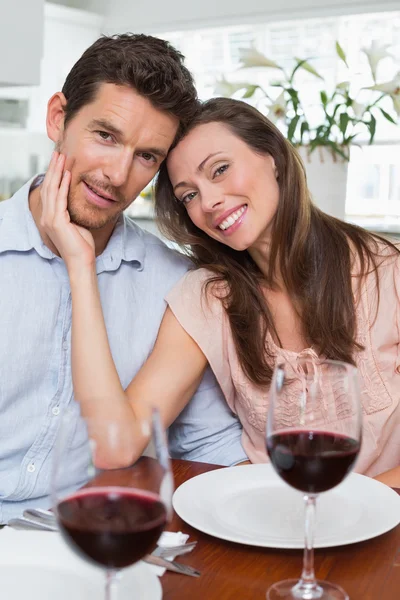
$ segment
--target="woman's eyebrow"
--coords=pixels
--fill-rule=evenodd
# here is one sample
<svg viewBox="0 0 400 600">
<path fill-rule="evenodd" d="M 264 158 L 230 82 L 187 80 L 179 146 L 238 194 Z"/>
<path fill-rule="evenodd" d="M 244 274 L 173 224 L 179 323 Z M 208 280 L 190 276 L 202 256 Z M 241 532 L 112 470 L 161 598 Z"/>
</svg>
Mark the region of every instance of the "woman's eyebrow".
<svg viewBox="0 0 400 600">
<path fill-rule="evenodd" d="M 199 165 L 197 168 L 197 172 L 201 173 L 203 170 L 205 165 L 209 159 L 223 153 L 223 151 L 217 151 L 219 152 L 212 153 L 207 156 Z M 175 185 L 173 189 L 175 191 L 179 187 L 184 187 L 189 185 L 186 181 L 182 181 Z"/>
</svg>

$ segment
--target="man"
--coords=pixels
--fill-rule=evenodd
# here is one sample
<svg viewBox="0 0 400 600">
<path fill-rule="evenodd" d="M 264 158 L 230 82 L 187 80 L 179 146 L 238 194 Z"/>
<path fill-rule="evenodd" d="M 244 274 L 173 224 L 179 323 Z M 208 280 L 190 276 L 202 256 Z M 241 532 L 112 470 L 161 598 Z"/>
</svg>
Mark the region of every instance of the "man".
<svg viewBox="0 0 400 600">
<path fill-rule="evenodd" d="M 123 212 L 154 176 L 180 129 L 192 118 L 197 106 L 197 98 L 191 75 L 182 64 L 183 57 L 166 42 L 149 36 L 127 34 L 100 38 L 86 51 L 69 73 L 62 90 L 51 98 L 48 105 L 47 130 L 49 137 L 68 159 L 67 169 L 72 173 L 67 206 L 72 221 L 91 231 L 95 244 L 97 273 L 103 309 L 112 353 L 122 385 L 126 387 L 151 352 L 165 308 L 164 296 L 188 268 L 186 261 L 156 238 L 138 228 Z M 65 265 L 41 225 L 41 187 L 43 179 L 39 177 L 28 183 L 11 198 L 0 205 L 0 276 L 1 280 L 0 397 L 2 431 L 0 463 L 0 521 L 6 522 L 27 507 L 49 504 L 51 462 L 60 419 L 67 406 L 75 405 L 71 373 L 71 308 L 69 282 Z M 246 459 L 240 441 L 240 425 L 228 409 L 212 374 L 208 370 L 191 402 L 169 430 L 171 456 L 234 465 Z"/>
</svg>

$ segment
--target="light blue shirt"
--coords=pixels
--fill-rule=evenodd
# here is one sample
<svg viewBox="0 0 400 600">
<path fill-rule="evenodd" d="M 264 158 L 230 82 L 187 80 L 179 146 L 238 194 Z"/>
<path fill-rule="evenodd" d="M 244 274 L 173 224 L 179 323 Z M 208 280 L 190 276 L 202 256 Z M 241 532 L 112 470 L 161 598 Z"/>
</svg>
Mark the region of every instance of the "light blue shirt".
<svg viewBox="0 0 400 600">
<path fill-rule="evenodd" d="M 29 506 L 49 506 L 50 478 L 53 449 L 62 413 L 68 407 L 79 412 L 79 407 L 74 398 L 71 373 L 71 298 L 68 276 L 64 262 L 44 245 L 29 209 L 28 198 L 31 182 L 29 182 L 10 199 L 0 203 L 0 413 L 0 522 L 6 522 Z M 122 385 L 126 387 L 145 361 L 152 349 L 166 305 L 164 298 L 173 285 L 187 271 L 188 263 L 182 255 L 170 249 L 158 238 L 142 230 L 127 215 L 121 215 L 107 246 L 96 262 L 100 293 L 111 350 Z M 172 457 L 228 465 L 248 459 L 241 445 L 241 425 L 229 409 L 211 371 L 207 371 L 196 393 L 169 431 L 170 452 Z M 69 478 L 79 480 L 80 474 L 75 472 L 78 458 L 74 456 L 74 444 L 72 440 Z"/>
</svg>

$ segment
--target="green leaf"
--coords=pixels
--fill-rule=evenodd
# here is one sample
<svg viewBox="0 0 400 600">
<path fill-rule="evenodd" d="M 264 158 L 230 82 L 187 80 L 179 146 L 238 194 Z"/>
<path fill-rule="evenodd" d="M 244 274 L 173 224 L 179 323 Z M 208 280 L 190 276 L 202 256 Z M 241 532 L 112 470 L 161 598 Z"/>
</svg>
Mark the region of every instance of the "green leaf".
<svg viewBox="0 0 400 600">
<path fill-rule="evenodd" d="M 371 113 L 370 118 L 370 120 L 368 124 L 368 126 L 370 133 L 370 138 L 369 143 L 372 144 L 375 135 L 376 129 L 376 119 Z"/>
<path fill-rule="evenodd" d="M 295 69 L 296 71 L 298 68 L 302 68 L 317 77 L 323 80 L 323 77 L 306 61 L 308 60 L 303 60 L 296 57 L 295 58 L 296 62 L 297 60 L 297 65 Z"/>
<path fill-rule="evenodd" d="M 334 151 L 336 153 L 346 160 L 347 161 L 349 161 L 349 156 L 344 153 L 338 145 L 334 141 L 328 140 L 327 145 L 329 145 Z"/>
<path fill-rule="evenodd" d="M 341 113 L 339 117 L 339 126 L 340 130 L 343 135 L 343 137 L 345 137 L 348 124 L 350 120 L 350 119 L 349 115 L 346 113 Z"/>
<path fill-rule="evenodd" d="M 350 144 L 354 138 L 356 138 L 358 134 L 354 134 L 349 136 L 343 140 L 343 143 L 347 145 L 351 145 Z"/>
<path fill-rule="evenodd" d="M 296 113 L 300 102 L 299 101 L 298 93 L 295 89 L 291 88 L 287 88 L 287 92 L 288 92 L 292 100 L 294 110 L 295 110 Z"/>
<path fill-rule="evenodd" d="M 338 110 L 342 105 L 340 104 L 336 104 L 332 114 L 332 118 L 335 118 L 336 116 L 336 114 Z"/>
<path fill-rule="evenodd" d="M 309 125 L 307 121 L 303 121 L 301 124 L 301 128 L 300 130 L 302 136 L 305 132 L 309 131 Z"/>
<path fill-rule="evenodd" d="M 338 41 L 336 41 L 336 51 L 339 57 L 345 64 L 348 68 L 348 62 L 347 64 L 346 56 L 344 51 L 340 45 Z"/>
<path fill-rule="evenodd" d="M 301 122 L 300 131 L 300 143 L 304 142 L 303 141 L 304 134 L 309 131 L 309 126 L 308 122 L 304 120 L 304 121 Z"/>
<path fill-rule="evenodd" d="M 320 94 L 321 101 L 324 107 L 326 107 L 327 103 L 328 103 L 328 99 L 327 95 L 325 91 L 321 91 Z"/>
<path fill-rule="evenodd" d="M 244 99 L 252 97 L 259 86 L 257 85 L 248 85 L 245 92 L 242 97 Z"/>
<path fill-rule="evenodd" d="M 391 115 L 381 108 L 380 109 L 380 110 L 383 116 L 390 122 L 396 125 L 397 124 L 395 120 L 391 117 Z"/>
<path fill-rule="evenodd" d="M 300 118 L 300 115 L 296 115 L 292 120 L 288 128 L 287 136 L 290 142 L 291 141 L 292 143 L 293 139 L 293 138 L 298 122 Z"/>
</svg>

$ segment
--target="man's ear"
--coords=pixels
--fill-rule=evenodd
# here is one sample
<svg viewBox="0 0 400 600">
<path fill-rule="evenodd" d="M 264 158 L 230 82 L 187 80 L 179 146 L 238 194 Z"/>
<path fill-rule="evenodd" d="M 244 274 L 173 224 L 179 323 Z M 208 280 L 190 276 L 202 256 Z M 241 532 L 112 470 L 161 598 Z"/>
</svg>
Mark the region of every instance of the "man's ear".
<svg viewBox="0 0 400 600">
<path fill-rule="evenodd" d="M 63 136 L 64 128 L 64 122 L 65 114 L 64 109 L 66 105 L 66 98 L 62 92 L 58 92 L 50 98 L 47 107 L 47 114 L 46 125 L 48 137 L 56 144 L 60 142 Z"/>
</svg>

